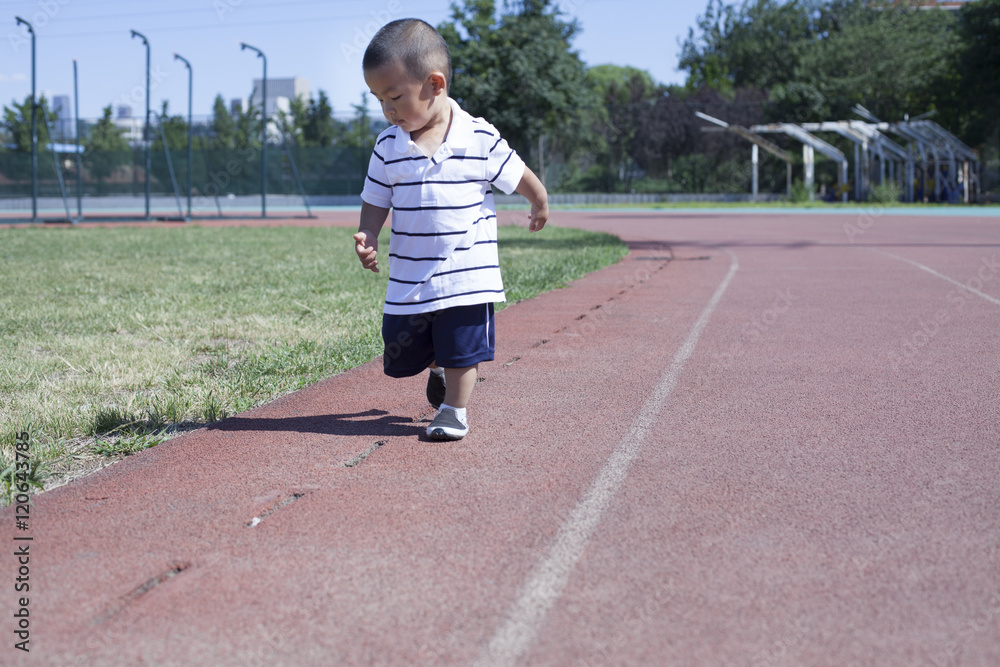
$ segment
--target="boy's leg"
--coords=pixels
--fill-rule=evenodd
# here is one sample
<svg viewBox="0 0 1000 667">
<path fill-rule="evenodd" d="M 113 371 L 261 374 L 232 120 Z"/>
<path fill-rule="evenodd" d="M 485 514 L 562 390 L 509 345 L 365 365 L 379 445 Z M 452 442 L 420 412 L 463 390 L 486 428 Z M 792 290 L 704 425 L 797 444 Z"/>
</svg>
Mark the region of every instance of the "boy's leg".
<svg viewBox="0 0 1000 667">
<path fill-rule="evenodd" d="M 472 306 L 450 308 L 438 312 L 434 320 L 435 358 L 430 366 L 444 368 L 443 400 L 437 414 L 427 429 L 427 436 L 433 440 L 457 440 L 463 438 L 469 431 L 466 409 L 478 378 L 478 363 L 494 359 L 493 304 L 481 304 Z"/>
<path fill-rule="evenodd" d="M 433 362 L 431 362 L 426 391 L 426 396 L 429 403 L 437 410 L 444 401 L 446 392 L 446 387 L 444 369 L 440 368 Z"/>
<path fill-rule="evenodd" d="M 446 388 L 444 401 L 440 407 L 437 414 L 427 428 L 427 436 L 433 440 L 460 440 L 469 432 L 469 426 L 466 414 L 466 407 L 476 383 L 477 378 L 478 364 L 463 368 L 445 368 Z"/>
<path fill-rule="evenodd" d="M 464 368 L 445 368 L 445 393 L 444 404 L 457 408 L 466 408 L 477 381 L 478 364 Z"/>
</svg>

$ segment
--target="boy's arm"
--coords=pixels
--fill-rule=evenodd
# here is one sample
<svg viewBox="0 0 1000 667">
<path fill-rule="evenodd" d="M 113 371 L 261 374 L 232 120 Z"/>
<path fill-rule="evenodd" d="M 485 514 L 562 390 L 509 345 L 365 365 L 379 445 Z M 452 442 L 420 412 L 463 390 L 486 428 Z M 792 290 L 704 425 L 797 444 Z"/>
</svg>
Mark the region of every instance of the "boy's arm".
<svg viewBox="0 0 1000 667">
<path fill-rule="evenodd" d="M 547 192 L 544 186 L 535 174 L 526 166 L 522 178 L 515 191 L 525 197 L 531 203 L 531 212 L 529 218 L 529 232 L 535 232 L 541 230 L 547 222 L 549 215 Z"/>
<path fill-rule="evenodd" d="M 356 243 L 355 249 L 364 268 L 369 269 L 376 273 L 379 272 L 377 259 L 378 237 L 388 215 L 389 209 L 377 207 L 363 201 L 360 217 L 359 231 L 353 237 Z"/>
</svg>

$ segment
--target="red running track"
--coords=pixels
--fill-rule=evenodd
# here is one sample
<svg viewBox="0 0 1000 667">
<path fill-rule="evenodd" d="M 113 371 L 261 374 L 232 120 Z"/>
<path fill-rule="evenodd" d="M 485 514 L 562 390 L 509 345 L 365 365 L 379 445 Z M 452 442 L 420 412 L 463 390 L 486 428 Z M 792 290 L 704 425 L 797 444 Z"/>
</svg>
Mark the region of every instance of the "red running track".
<svg viewBox="0 0 1000 667">
<path fill-rule="evenodd" d="M 301 665 L 305 664 L 748 665 L 1000 665 L 1000 410 L 999 406 L 1000 226 L 995 218 L 963 218 L 563 212 L 555 223 L 618 233 L 634 249 L 626 261 L 498 314 L 498 360 L 485 366 L 470 412 L 472 433 L 457 445 L 425 442 L 423 380 L 390 381 L 375 361 L 247 413 L 157 446 L 87 478 L 37 497 L 32 511 L 30 655 L 13 649 L 18 594 L 4 587 L 0 660 L 10 664 Z M 0 512 L 7 536 L 0 568 L 9 583 L 16 572 L 13 508 Z"/>
</svg>

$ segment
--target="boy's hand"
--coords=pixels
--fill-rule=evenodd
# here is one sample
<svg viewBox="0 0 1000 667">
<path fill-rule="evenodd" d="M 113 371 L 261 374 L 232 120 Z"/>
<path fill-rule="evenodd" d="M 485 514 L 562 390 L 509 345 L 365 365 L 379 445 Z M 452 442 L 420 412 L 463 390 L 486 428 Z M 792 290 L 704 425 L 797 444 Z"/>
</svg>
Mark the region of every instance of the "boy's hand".
<svg viewBox="0 0 1000 667">
<path fill-rule="evenodd" d="M 549 219 L 548 195 L 544 186 L 530 168 L 525 167 L 523 176 L 515 190 L 529 201 L 531 205 L 531 211 L 529 215 L 529 232 L 535 232 L 541 230 Z"/>
<path fill-rule="evenodd" d="M 352 236 L 356 242 L 355 249 L 363 268 L 372 270 L 375 274 L 379 272 L 377 257 L 378 238 L 366 230 L 362 230 Z"/>
<path fill-rule="evenodd" d="M 536 232 L 542 229 L 545 225 L 549 217 L 549 209 L 546 201 L 539 205 L 532 204 L 529 216 L 529 232 Z"/>
</svg>

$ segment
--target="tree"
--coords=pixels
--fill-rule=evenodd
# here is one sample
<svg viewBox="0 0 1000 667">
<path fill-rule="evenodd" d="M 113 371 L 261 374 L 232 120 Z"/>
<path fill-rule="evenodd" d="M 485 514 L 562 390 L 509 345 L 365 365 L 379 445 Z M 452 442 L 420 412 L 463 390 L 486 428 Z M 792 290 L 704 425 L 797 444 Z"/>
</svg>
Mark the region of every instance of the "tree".
<svg viewBox="0 0 1000 667">
<path fill-rule="evenodd" d="M 348 127 L 343 140 L 346 146 L 360 150 L 362 154 L 370 153 L 378 134 L 373 128 L 373 123 L 366 104 L 367 100 L 366 95 L 362 92 L 359 104 L 352 105 L 355 114 L 353 119 L 348 123 Z"/>
<path fill-rule="evenodd" d="M 648 107 L 653 106 L 661 92 L 649 73 L 635 68 L 610 65 L 602 65 L 588 69 L 586 73 L 587 83 L 595 92 L 601 102 L 592 113 L 593 141 L 591 148 L 598 157 L 596 161 L 598 169 L 591 172 L 590 180 L 605 191 L 615 191 L 620 181 L 624 181 L 625 189 L 630 191 L 636 167 L 635 150 L 644 144 L 643 124 Z"/>
<path fill-rule="evenodd" d="M 327 148 L 334 144 L 342 132 L 333 116 L 333 110 L 326 92 L 320 89 L 318 97 L 307 100 L 297 98 L 289 102 L 289 112 L 279 111 L 278 121 L 290 142 L 298 146 Z"/>
<path fill-rule="evenodd" d="M 151 121 L 156 126 L 152 128 L 153 138 L 152 149 L 158 151 L 162 151 L 163 145 L 160 128 L 161 124 L 163 133 L 167 138 L 167 143 L 172 151 L 178 151 L 182 148 L 186 149 L 188 125 L 186 119 L 179 115 L 169 115 L 168 101 L 164 100 L 162 104 L 161 113 L 158 119 Z"/>
<path fill-rule="evenodd" d="M 234 138 L 235 144 L 234 148 L 243 149 L 252 147 L 259 148 L 261 138 L 262 106 L 258 106 L 250 102 L 246 111 L 241 110 L 236 113 Z"/>
<path fill-rule="evenodd" d="M 306 115 L 306 120 L 303 130 L 304 138 L 308 145 L 317 146 L 325 148 L 330 147 L 335 141 L 338 134 L 336 121 L 333 117 L 333 109 L 325 91 L 319 90 L 317 98 L 310 99 Z"/>
<path fill-rule="evenodd" d="M 682 47 L 679 69 L 688 71 L 687 87 L 691 90 L 706 86 L 731 96 L 736 88 L 768 88 L 791 81 L 801 58 L 818 37 L 818 29 L 813 20 L 818 6 L 810 0 L 794 0 L 784 3 L 773 0 L 744 0 L 742 6 L 724 5 L 722 0 L 710 0 L 705 14 L 698 19 L 698 34 L 692 27 Z"/>
<path fill-rule="evenodd" d="M 531 155 L 543 136 L 549 138 L 550 146 L 568 142 L 583 129 L 586 109 L 596 104 L 590 88 L 586 85 L 584 65 L 570 44 L 579 27 L 575 21 L 565 21 L 551 0 L 522 0 L 505 2 L 503 15 L 497 20 L 495 3 L 491 0 L 466 0 L 464 6 L 452 5 L 452 21 L 441 24 L 438 29 L 451 49 L 454 73 L 449 93 L 473 116 L 482 116 L 498 128 L 510 144 L 524 156 Z M 541 157 L 535 152 L 536 163 Z"/>
<path fill-rule="evenodd" d="M 850 117 L 853 105 L 860 103 L 885 120 L 902 120 L 905 115 L 916 115 L 946 103 L 961 47 L 954 14 L 943 10 L 919 11 L 906 5 L 874 5 L 853 0 L 837 0 L 823 9 L 820 23 L 824 34 L 800 57 L 794 77 L 801 87 L 796 99 L 779 89 L 775 98 L 802 104 L 802 92 L 809 96 L 808 105 L 815 108 L 811 120 Z M 804 120 L 801 113 L 790 120 Z"/>
<path fill-rule="evenodd" d="M 959 32 L 964 48 L 959 61 L 959 89 L 952 107 L 962 109 L 968 114 L 962 121 L 965 126 L 963 134 L 968 144 L 980 147 L 990 136 L 995 137 L 1000 125 L 1000 116 L 996 113 L 1000 105 L 1000 0 L 980 0 L 964 4 L 959 14 Z"/>
<path fill-rule="evenodd" d="M 213 108 L 213 117 L 211 123 L 212 138 L 211 143 L 211 149 L 232 149 L 236 148 L 236 131 L 235 122 L 221 95 L 217 95 L 214 101 Z"/>
<path fill-rule="evenodd" d="M 32 107 L 30 94 L 21 105 L 12 100 L 11 107 L 4 107 L 3 125 L 9 140 L 14 146 L 17 152 L 31 153 L 31 115 Z M 44 151 L 49 142 L 49 136 L 48 123 L 56 121 L 57 115 L 49 110 L 46 98 L 43 94 L 37 101 L 37 119 L 36 128 L 38 152 Z"/>
<path fill-rule="evenodd" d="M 112 175 L 115 170 L 129 162 L 132 156 L 129 145 L 122 135 L 124 131 L 116 126 L 113 122 L 111 104 L 103 109 L 103 116 L 91 129 L 84 142 L 84 162 L 87 168 L 98 180 L 99 188 L 103 188 L 103 183 L 105 179 Z"/>
<path fill-rule="evenodd" d="M 304 128 L 308 121 L 308 103 L 300 97 L 295 97 L 289 101 L 289 112 L 279 109 L 276 121 L 290 145 L 301 146 L 307 145 Z"/>
</svg>

